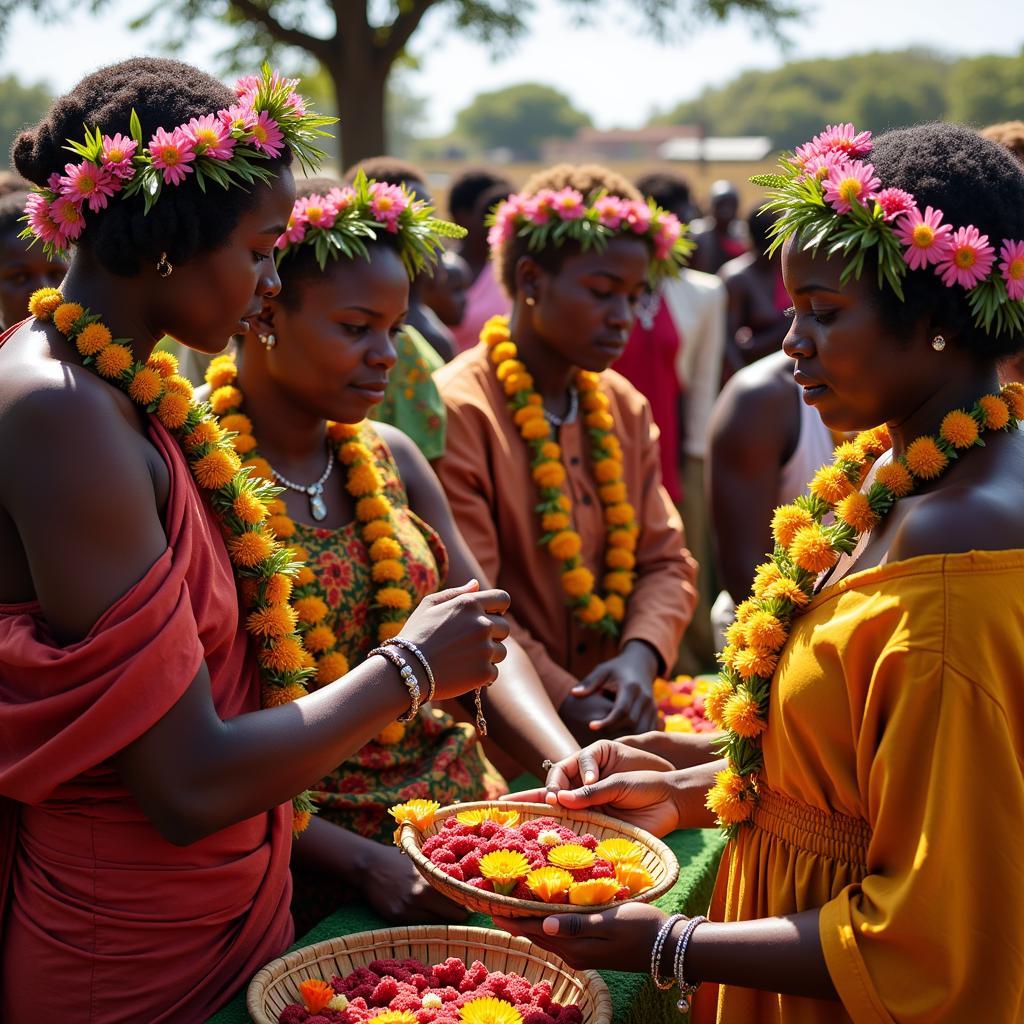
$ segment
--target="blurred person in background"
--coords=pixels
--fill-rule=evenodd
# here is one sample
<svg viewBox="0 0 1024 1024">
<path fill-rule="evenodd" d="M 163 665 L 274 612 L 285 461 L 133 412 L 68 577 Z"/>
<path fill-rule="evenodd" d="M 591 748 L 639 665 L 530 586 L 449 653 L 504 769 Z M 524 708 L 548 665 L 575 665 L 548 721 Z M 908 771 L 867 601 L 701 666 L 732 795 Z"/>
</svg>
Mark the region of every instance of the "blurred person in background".
<svg viewBox="0 0 1024 1024">
<path fill-rule="evenodd" d="M 429 306 L 444 325 L 449 328 L 454 328 L 460 325 L 465 317 L 470 276 L 468 264 L 457 252 L 450 250 L 445 252 L 439 265 L 434 269 L 434 273 L 424 279 L 421 290 L 422 301 Z"/>
<path fill-rule="evenodd" d="M 697 249 L 691 264 L 693 268 L 708 273 L 716 273 L 724 263 L 743 254 L 748 248 L 741 223 L 737 219 L 739 196 L 735 186 L 722 178 L 711 185 L 709 203 L 710 215 L 693 224 L 694 239 L 697 243 Z"/>
</svg>

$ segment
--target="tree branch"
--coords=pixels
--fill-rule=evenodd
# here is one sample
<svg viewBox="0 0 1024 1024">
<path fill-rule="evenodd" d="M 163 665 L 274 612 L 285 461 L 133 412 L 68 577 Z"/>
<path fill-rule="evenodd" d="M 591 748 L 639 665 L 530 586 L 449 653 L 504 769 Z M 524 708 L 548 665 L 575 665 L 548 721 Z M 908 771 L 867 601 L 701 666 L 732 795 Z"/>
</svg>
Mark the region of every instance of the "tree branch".
<svg viewBox="0 0 1024 1024">
<path fill-rule="evenodd" d="M 328 58 L 330 50 L 330 41 L 283 24 L 268 11 L 253 0 L 229 0 L 230 4 L 242 16 L 263 26 L 268 33 L 278 42 L 303 49 L 313 54 L 319 60 L 323 61 Z"/>
<path fill-rule="evenodd" d="M 413 0 L 398 14 L 392 23 L 386 36 L 379 45 L 378 52 L 380 57 L 389 67 L 406 46 L 428 10 L 436 4 L 437 0 Z"/>
</svg>

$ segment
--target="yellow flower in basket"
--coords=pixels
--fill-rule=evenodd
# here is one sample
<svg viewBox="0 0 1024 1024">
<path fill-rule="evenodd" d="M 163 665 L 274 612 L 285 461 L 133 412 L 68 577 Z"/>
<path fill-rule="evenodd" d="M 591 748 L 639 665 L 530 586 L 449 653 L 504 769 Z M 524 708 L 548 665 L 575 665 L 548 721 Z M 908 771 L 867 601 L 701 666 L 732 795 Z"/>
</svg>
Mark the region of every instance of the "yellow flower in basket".
<svg viewBox="0 0 1024 1024">
<path fill-rule="evenodd" d="M 638 863 L 626 863 L 616 864 L 616 879 L 620 885 L 629 889 L 631 895 L 635 895 L 653 886 L 654 880 L 650 873 Z"/>
<path fill-rule="evenodd" d="M 572 875 L 567 871 L 554 867 L 547 867 L 531 871 L 526 878 L 526 884 L 534 895 L 544 902 L 554 903 L 565 902 L 564 896 L 574 880 Z"/>
<path fill-rule="evenodd" d="M 548 861 L 551 865 L 568 870 L 580 870 L 592 866 L 596 858 L 594 852 L 578 844 L 565 844 L 548 850 Z"/>
<path fill-rule="evenodd" d="M 464 1005 L 459 1012 L 461 1021 L 465 1024 L 522 1024 L 523 1017 L 514 1006 L 506 1001 L 491 996 L 487 996 L 472 1001 Z M 380 1017 L 373 1020 L 379 1021 Z"/>
<path fill-rule="evenodd" d="M 596 849 L 597 856 L 616 864 L 629 862 L 638 863 L 643 859 L 644 849 L 640 844 L 630 840 L 619 838 L 610 838 L 599 843 Z"/>
<path fill-rule="evenodd" d="M 530 869 L 529 863 L 524 855 L 516 851 L 500 850 L 485 855 L 479 862 L 481 875 L 493 883 L 495 892 L 508 896 L 515 887 L 516 883 L 527 875 Z"/>
<path fill-rule="evenodd" d="M 594 906 L 612 902 L 620 887 L 618 879 L 599 878 L 573 884 L 569 890 L 569 902 L 574 905 L 581 906 Z"/>
<path fill-rule="evenodd" d="M 439 802 L 420 799 L 416 799 L 391 807 L 389 812 L 399 825 L 409 823 L 421 831 L 433 824 L 434 817 L 440 806 Z"/>
</svg>

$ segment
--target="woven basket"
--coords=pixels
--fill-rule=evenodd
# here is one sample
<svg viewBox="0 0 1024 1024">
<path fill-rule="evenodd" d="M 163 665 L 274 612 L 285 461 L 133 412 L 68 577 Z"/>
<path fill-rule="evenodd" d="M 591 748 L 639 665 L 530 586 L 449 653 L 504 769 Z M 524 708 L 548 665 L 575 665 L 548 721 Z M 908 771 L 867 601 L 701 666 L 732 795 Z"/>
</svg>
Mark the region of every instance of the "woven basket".
<svg viewBox="0 0 1024 1024">
<path fill-rule="evenodd" d="M 394 928 L 358 933 L 322 941 L 295 951 L 272 962 L 255 975 L 247 990 L 247 1010 L 255 1024 L 276 1024 L 282 1009 L 290 1003 L 301 1003 L 299 984 L 313 977 L 327 981 L 334 975 L 343 976 L 378 959 L 413 957 L 431 965 L 458 956 L 468 964 L 480 959 L 491 971 L 515 972 L 534 984 L 548 980 L 552 989 L 552 999 L 562 1004 L 576 1003 L 582 1010 L 584 1024 L 612 1024 L 612 1006 L 610 994 L 600 975 L 593 971 L 574 971 L 556 956 L 525 939 L 501 931 L 461 926 L 423 926 Z"/>
<path fill-rule="evenodd" d="M 607 816 L 587 810 L 572 812 L 564 808 L 532 803 L 483 801 L 451 805 L 437 811 L 433 824 L 421 832 L 411 823 L 403 823 L 398 830 L 397 844 L 412 860 L 420 874 L 439 892 L 470 910 L 501 917 L 541 917 L 556 913 L 584 911 L 595 914 L 626 902 L 651 902 L 666 893 L 676 882 L 679 870 L 677 861 L 667 846 L 644 830 Z M 612 838 L 631 839 L 645 848 L 641 863 L 655 881 L 651 888 L 627 899 L 586 908 L 563 904 L 524 900 L 482 890 L 453 878 L 431 862 L 420 850 L 425 840 L 439 831 L 444 819 L 458 812 L 490 808 L 519 811 L 521 822 L 531 818 L 548 817 L 564 822 L 579 834 L 589 832 L 601 840 Z"/>
</svg>

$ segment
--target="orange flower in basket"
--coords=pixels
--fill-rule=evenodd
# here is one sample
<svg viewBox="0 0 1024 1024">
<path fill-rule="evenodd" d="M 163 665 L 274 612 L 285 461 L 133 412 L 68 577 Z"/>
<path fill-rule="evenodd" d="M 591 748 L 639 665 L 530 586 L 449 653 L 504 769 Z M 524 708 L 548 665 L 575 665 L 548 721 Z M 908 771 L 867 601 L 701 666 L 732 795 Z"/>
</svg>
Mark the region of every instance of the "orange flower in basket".
<svg viewBox="0 0 1024 1024">
<path fill-rule="evenodd" d="M 572 875 L 567 871 L 554 867 L 547 867 L 532 871 L 527 875 L 526 882 L 532 893 L 544 902 L 554 903 L 565 902 L 565 897 L 568 889 L 574 880 Z"/>
<path fill-rule="evenodd" d="M 548 861 L 551 865 L 569 870 L 580 870 L 592 866 L 596 858 L 594 852 L 578 844 L 565 844 L 548 850 Z"/>
<path fill-rule="evenodd" d="M 598 844 L 596 851 L 597 856 L 617 865 L 621 863 L 638 862 L 643 859 L 644 849 L 640 844 L 630 840 L 619 838 L 613 838 L 605 840 Z"/>
<path fill-rule="evenodd" d="M 599 878 L 573 884 L 569 890 L 569 902 L 574 905 L 581 906 L 594 906 L 612 902 L 620 887 L 618 879 Z"/>
<path fill-rule="evenodd" d="M 440 807 L 439 802 L 420 799 L 416 799 L 391 807 L 389 812 L 399 825 L 406 823 L 412 824 L 421 831 L 432 824 L 436 813 Z"/>
<path fill-rule="evenodd" d="M 314 1014 L 326 1007 L 333 998 L 335 993 L 331 985 L 319 979 L 309 979 L 300 983 L 299 987 L 300 995 L 304 1006 L 310 1014 Z"/>
<path fill-rule="evenodd" d="M 616 879 L 620 885 L 629 889 L 631 895 L 635 895 L 648 889 L 654 885 L 654 880 L 651 874 L 643 867 L 635 863 L 621 863 L 616 865 Z"/>
<path fill-rule="evenodd" d="M 509 896 L 518 881 L 526 876 L 530 870 L 529 863 L 524 855 L 516 851 L 502 850 L 486 854 L 480 861 L 480 873 L 493 883 L 495 892 Z"/>
<path fill-rule="evenodd" d="M 486 813 L 489 819 L 504 827 L 511 827 L 519 823 L 520 817 L 519 811 L 513 810 L 505 810 L 498 808 L 489 808 Z"/>
</svg>

